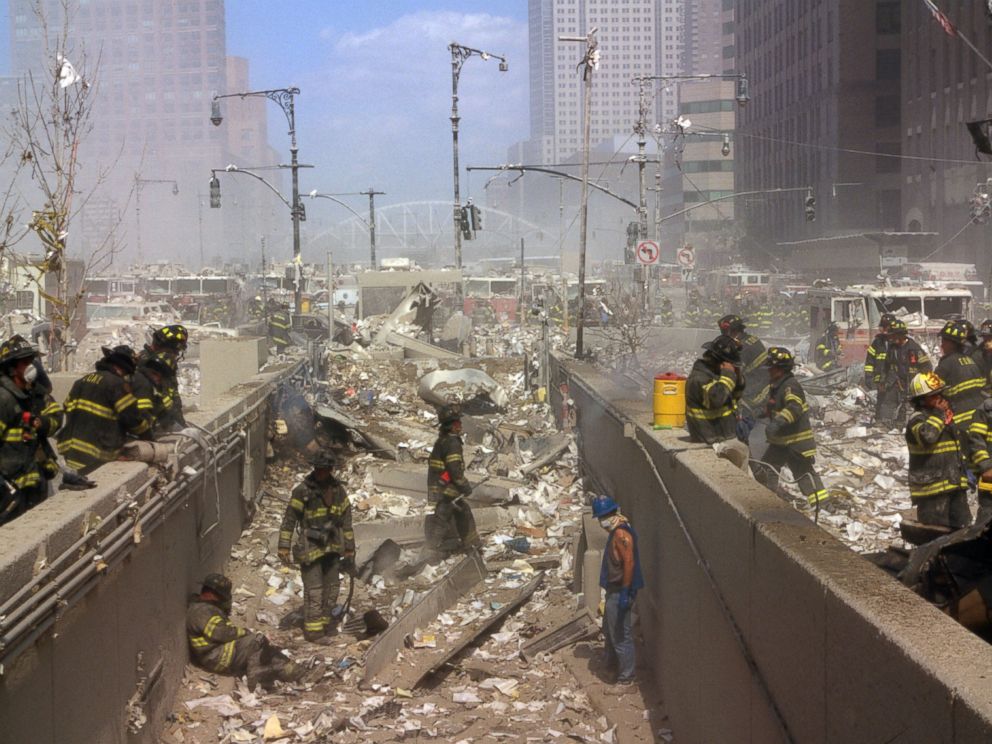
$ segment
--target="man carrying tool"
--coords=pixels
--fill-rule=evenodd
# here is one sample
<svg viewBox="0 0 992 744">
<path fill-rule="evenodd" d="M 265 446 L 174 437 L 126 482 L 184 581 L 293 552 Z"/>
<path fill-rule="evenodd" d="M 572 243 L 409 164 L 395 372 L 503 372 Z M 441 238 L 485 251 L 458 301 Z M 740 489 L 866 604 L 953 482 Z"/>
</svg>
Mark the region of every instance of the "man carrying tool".
<svg viewBox="0 0 992 744">
<path fill-rule="evenodd" d="M 915 411 L 908 421 L 905 432 L 909 453 L 909 484 L 911 500 L 917 510 L 918 519 L 921 523 L 945 526 L 957 529 L 971 524 L 971 515 L 967 500 L 968 483 L 954 422 L 955 414 L 945 394 L 945 382 L 937 373 L 917 374 L 910 383 L 910 394 Z"/>
<path fill-rule="evenodd" d="M 638 591 L 644 586 L 639 557 L 636 532 L 627 518 L 620 513 L 619 506 L 610 496 L 602 495 L 593 499 L 593 516 L 609 534 L 601 566 L 600 584 L 606 594 L 602 631 L 605 639 L 606 663 L 609 671 L 616 671 L 616 685 L 627 686 L 635 683 L 635 650 L 632 627 L 631 611 Z"/>
<path fill-rule="evenodd" d="M 280 528 L 278 548 L 278 555 L 285 564 L 290 564 L 294 532 L 300 531 L 291 558 L 300 565 L 304 594 L 304 639 L 324 645 L 333 642 L 327 637 L 336 631 L 331 615 L 340 591 L 340 571 L 354 572 L 355 548 L 351 504 L 342 484 L 332 474 L 337 460 L 330 452 L 322 451 L 315 456 L 313 470 L 293 491 Z"/>
<path fill-rule="evenodd" d="M 481 546 L 473 514 L 467 499 L 473 489 L 464 473 L 463 443 L 460 436 L 462 428 L 460 407 L 456 404 L 449 404 L 440 408 L 438 415 L 440 431 L 430 454 L 428 472 L 428 500 L 436 505 L 434 513 L 425 519 L 425 537 L 428 545 L 437 552 L 448 553 L 472 549 Z"/>
<path fill-rule="evenodd" d="M 814 352 L 814 363 L 823 373 L 837 369 L 840 352 L 839 327 L 836 322 L 831 322 L 818 340 Z"/>
<path fill-rule="evenodd" d="M 232 581 L 222 574 L 212 573 L 204 578 L 200 593 L 192 596 L 187 610 L 186 627 L 191 656 L 196 665 L 211 672 L 236 676 L 246 675 L 249 689 L 254 690 L 258 684 L 268 691 L 275 681 L 298 682 L 309 676 L 315 682 L 324 671 L 319 667 L 311 673 L 289 659 L 263 635 L 232 624 L 229 617 L 232 607 Z"/>
<path fill-rule="evenodd" d="M 890 426 L 897 423 L 901 426 L 905 418 L 905 407 L 908 399 L 907 392 L 910 383 L 916 374 L 931 372 L 933 367 L 929 357 L 923 348 L 910 336 L 906 322 L 894 318 L 888 326 L 886 355 L 882 364 L 882 371 L 878 385 L 878 400 L 876 418 L 876 423 L 885 426 Z"/>
<path fill-rule="evenodd" d="M 743 403 L 755 411 L 762 406 L 768 393 L 768 374 L 765 365 L 767 354 L 766 348 L 758 337 L 747 332 L 745 322 L 740 316 L 731 314 L 722 317 L 718 323 L 721 333 L 735 340 L 740 347 L 740 361 L 745 383 L 743 395 Z"/>
<path fill-rule="evenodd" d="M 792 352 L 782 347 L 771 347 L 768 351 L 768 362 L 770 381 L 770 392 L 764 415 L 770 420 L 765 431 L 769 445 L 761 467 L 756 470 L 756 478 L 764 483 L 771 491 L 778 491 L 779 471 L 786 464 L 810 506 L 819 507 L 828 499 L 829 495 L 814 467 L 816 450 L 815 442 L 809 419 L 809 409 L 803 388 L 793 374 L 795 362 Z"/>
<path fill-rule="evenodd" d="M 703 345 L 704 353 L 694 364 L 686 382 L 686 423 L 691 441 L 712 444 L 737 438 L 737 408 L 745 387 L 745 380 L 738 366 L 740 362 L 740 352 L 737 343 L 728 336 L 722 335 Z"/>
</svg>

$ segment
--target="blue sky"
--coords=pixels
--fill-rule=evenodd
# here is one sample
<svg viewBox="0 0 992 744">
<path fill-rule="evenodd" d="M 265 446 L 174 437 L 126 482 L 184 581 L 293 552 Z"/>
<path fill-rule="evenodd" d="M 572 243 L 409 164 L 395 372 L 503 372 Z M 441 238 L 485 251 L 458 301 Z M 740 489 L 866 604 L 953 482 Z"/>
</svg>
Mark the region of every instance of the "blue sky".
<svg viewBox="0 0 992 744">
<path fill-rule="evenodd" d="M 406 2 L 375 0 L 279 2 L 272 0 L 232 0 L 228 5 L 228 53 L 250 57 L 252 84 L 263 87 L 297 84 L 301 89 L 298 116 L 302 158 L 319 167 L 306 178 L 323 191 L 357 191 L 372 185 L 388 194 L 382 202 L 451 198 L 450 55 L 446 47 L 451 40 L 508 56 L 511 71 L 500 74 L 496 62 L 472 58 L 465 64 L 460 82 L 461 156 L 462 165 L 505 162 L 507 146 L 528 135 L 526 0 L 495 3 L 461 0 Z M 278 121 L 273 118 L 272 143 L 280 148 Z M 470 185 L 480 188 L 485 178 L 473 175 Z"/>
<path fill-rule="evenodd" d="M 252 86 L 258 88 L 300 86 L 297 113 L 301 160 L 318 166 L 305 174 L 302 188 L 329 191 L 360 191 L 371 185 L 389 194 L 381 202 L 451 198 L 450 57 L 446 47 L 451 40 L 508 56 L 510 72 L 500 73 L 494 60 L 469 59 L 464 68 L 460 83 L 461 161 L 463 165 L 505 162 L 507 147 L 528 135 L 528 117 L 526 0 L 429 0 L 402 2 L 395 0 L 226 0 L 227 52 L 250 59 Z M 274 105 L 269 140 L 286 156 L 285 120 Z M 0 1 L 0 58 L 5 69 L 8 64 L 7 2 Z M 468 186 L 477 191 L 485 181 L 481 175 L 472 177 Z"/>
</svg>

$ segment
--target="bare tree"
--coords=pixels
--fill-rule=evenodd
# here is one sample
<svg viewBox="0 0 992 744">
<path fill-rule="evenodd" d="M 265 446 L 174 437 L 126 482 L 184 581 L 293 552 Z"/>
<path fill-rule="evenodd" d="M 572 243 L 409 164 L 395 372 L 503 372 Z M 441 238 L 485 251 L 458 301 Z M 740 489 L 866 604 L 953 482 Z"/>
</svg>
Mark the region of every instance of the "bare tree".
<svg viewBox="0 0 992 744">
<path fill-rule="evenodd" d="M 626 281 L 615 275 L 607 285 L 605 293 L 601 298 L 594 298 L 598 306 L 602 323 L 602 335 L 607 340 L 610 363 L 617 369 L 623 371 L 640 369 L 640 361 L 638 357 L 650 330 L 647 320 L 642 310 L 644 302 L 641 287 L 635 282 Z"/>
<path fill-rule="evenodd" d="M 72 11 L 71 0 L 58 0 L 54 5 L 36 0 L 33 9 L 39 23 L 43 48 L 42 58 L 47 66 L 38 74 L 29 70 L 18 83 L 18 103 L 8 123 L 11 158 L 18 159 L 14 179 L 2 205 L 8 207 L 7 238 L 0 246 L 4 250 L 33 232 L 40 242 L 44 253 L 39 261 L 32 261 L 30 273 L 49 309 L 49 347 L 57 352 L 70 339 L 72 322 L 79 312 L 85 295 L 82 279 L 90 272 L 108 266 L 117 250 L 117 229 L 122 217 L 85 256 L 80 255 L 84 269 L 76 274 L 76 280 L 70 281 L 67 249 L 71 228 L 78 226 L 80 213 L 107 178 L 109 167 L 89 179 L 86 190 L 80 190 L 80 147 L 91 130 L 95 87 L 90 83 L 97 70 L 88 70 L 85 50 L 74 47 L 70 35 Z M 31 214 L 25 234 L 14 235 L 20 211 Z M 56 368 L 67 369 L 66 354 L 57 353 Z"/>
</svg>

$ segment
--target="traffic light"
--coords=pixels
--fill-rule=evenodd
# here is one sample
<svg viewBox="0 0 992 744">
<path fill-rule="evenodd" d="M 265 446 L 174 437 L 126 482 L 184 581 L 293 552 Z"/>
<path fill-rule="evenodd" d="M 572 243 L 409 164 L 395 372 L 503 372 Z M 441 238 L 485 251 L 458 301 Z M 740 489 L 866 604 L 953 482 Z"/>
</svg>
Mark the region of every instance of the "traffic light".
<svg viewBox="0 0 992 744">
<path fill-rule="evenodd" d="M 460 224 L 463 240 L 470 240 L 474 237 L 471 228 L 469 211 L 469 207 L 463 206 L 460 210 Z"/>
<path fill-rule="evenodd" d="M 624 263 L 628 265 L 636 263 L 635 249 L 640 232 L 640 227 L 638 221 L 632 221 L 627 224 L 626 233 L 627 239 L 624 254 Z"/>
<path fill-rule="evenodd" d="M 209 186 L 210 208 L 220 208 L 221 206 L 220 183 L 218 178 L 213 174 L 209 182 Z"/>
<path fill-rule="evenodd" d="M 471 222 L 472 231 L 477 231 L 482 230 L 482 220 L 481 211 L 479 207 L 473 204 L 470 204 Z"/>
<path fill-rule="evenodd" d="M 969 200 L 971 212 L 972 221 L 977 224 L 983 224 L 987 223 L 992 215 L 992 183 L 978 183 L 975 191 Z"/>
<path fill-rule="evenodd" d="M 805 218 L 807 222 L 814 222 L 816 219 L 816 199 L 810 192 L 804 199 Z"/>
</svg>

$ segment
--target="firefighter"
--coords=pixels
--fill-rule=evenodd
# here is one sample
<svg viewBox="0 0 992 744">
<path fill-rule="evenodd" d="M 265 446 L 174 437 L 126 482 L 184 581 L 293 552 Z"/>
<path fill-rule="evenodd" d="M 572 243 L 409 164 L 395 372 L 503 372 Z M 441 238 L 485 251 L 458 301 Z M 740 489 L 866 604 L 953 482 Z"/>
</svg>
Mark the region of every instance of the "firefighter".
<svg viewBox="0 0 992 744">
<path fill-rule="evenodd" d="M 740 347 L 741 366 L 745 382 L 743 401 L 749 408 L 757 410 L 762 406 L 768 393 L 768 374 L 765 365 L 767 354 L 765 346 L 757 336 L 746 332 L 745 322 L 739 316 L 731 314 L 722 317 L 718 323 L 721 333 L 734 339 Z"/>
<path fill-rule="evenodd" d="M 627 518 L 620 513 L 619 505 L 610 496 L 600 495 L 593 500 L 593 516 L 608 533 L 607 543 L 603 551 L 600 576 L 600 585 L 605 591 L 605 603 L 602 630 L 605 642 L 606 664 L 609 671 L 616 670 L 616 684 L 623 686 L 632 685 L 635 681 L 635 648 L 632 626 L 632 608 L 637 593 L 644 585 L 639 558 L 637 534 Z"/>
<path fill-rule="evenodd" d="M 236 676 L 246 675 L 249 689 L 253 690 L 259 685 L 269 691 L 274 681 L 297 682 L 309 676 L 307 670 L 287 658 L 281 650 L 270 643 L 265 635 L 234 625 L 229 618 L 232 607 L 232 581 L 222 574 L 212 573 L 204 578 L 200 593 L 192 595 L 186 614 L 186 628 L 191 657 L 196 665 L 210 672 Z"/>
<path fill-rule="evenodd" d="M 890 425 L 904 420 L 909 384 L 916 374 L 931 372 L 933 367 L 927 352 L 910 335 L 905 321 L 894 319 L 888 325 L 885 357 L 881 365 L 882 370 L 878 387 L 878 400 L 876 412 L 876 421 L 881 424 Z"/>
<path fill-rule="evenodd" d="M 141 355 L 132 382 L 133 392 L 138 401 L 138 406 L 144 415 L 150 418 L 150 429 L 144 433 L 146 438 L 151 439 L 155 436 L 184 428 L 185 423 L 180 406 L 173 397 L 171 381 L 176 378 L 176 361 L 172 355 L 160 351 L 149 356 Z"/>
<path fill-rule="evenodd" d="M 68 465 L 82 474 L 87 474 L 104 463 L 117 459 L 124 444 L 129 437 L 140 437 L 150 429 L 150 419 L 139 408 L 131 387 L 131 378 L 136 368 L 134 351 L 128 346 L 102 347 L 103 358 L 96 362 L 94 371 L 75 381 L 65 402 L 66 422 L 59 435 L 59 449 Z"/>
<path fill-rule="evenodd" d="M 736 438 L 737 428 L 737 408 L 745 387 L 744 377 L 739 368 L 740 352 L 737 343 L 730 337 L 722 335 L 703 345 L 704 353 L 693 365 L 686 384 L 686 423 L 691 441 L 712 444 Z"/>
<path fill-rule="evenodd" d="M 4 479 L 0 486 L 0 524 L 10 520 L 44 500 L 48 493 L 47 481 L 55 477 L 59 470 L 56 455 L 48 441 L 62 424 L 62 411 L 40 379 L 40 351 L 20 335 L 14 335 L 0 346 L 0 475 Z"/>
<path fill-rule="evenodd" d="M 982 405 L 975 409 L 974 415 L 968 426 L 968 447 L 970 464 L 977 476 L 978 504 L 979 511 L 978 515 L 980 520 L 992 512 L 992 453 L 992 405 L 992 399 L 986 398 Z"/>
<path fill-rule="evenodd" d="M 314 456 L 312 472 L 293 490 L 280 527 L 278 547 L 279 558 L 287 565 L 293 560 L 300 568 L 304 591 L 304 639 L 325 645 L 333 642 L 327 636 L 335 632 L 336 627 L 332 620 L 332 611 L 336 604 L 340 589 L 340 574 L 342 570 L 354 573 L 355 544 L 350 499 L 333 471 L 337 463 L 335 456 L 326 450 Z M 293 540 L 295 532 L 299 533 L 293 548 Z"/>
<path fill-rule="evenodd" d="M 814 364 L 823 372 L 835 370 L 838 365 L 840 349 L 839 328 L 836 322 L 831 322 L 823 334 L 818 340 L 814 352 Z"/>
<path fill-rule="evenodd" d="M 155 354 L 165 354 L 171 356 L 175 363 L 172 371 L 164 380 L 165 385 L 163 389 L 165 397 L 170 399 L 169 412 L 166 417 L 171 425 L 183 429 L 186 425 L 183 413 L 183 406 L 178 383 L 178 366 L 183 359 L 188 348 L 189 334 L 187 328 L 180 324 L 173 324 L 156 329 L 153 333 L 151 343 L 145 345 L 139 357 L 139 364 L 146 361 Z"/>
<path fill-rule="evenodd" d="M 968 329 L 962 321 L 948 321 L 940 332 L 940 344 L 942 356 L 935 370 L 945 386 L 941 396 L 946 399 L 953 413 L 955 426 L 960 434 L 964 436 L 975 409 L 982 404 L 984 397 L 982 391 L 985 381 L 981 371 L 973 358 L 966 353 Z"/>
<path fill-rule="evenodd" d="M 980 341 L 975 351 L 972 356 L 982 373 L 984 382 L 983 391 L 984 395 L 992 395 L 992 318 L 982 321 L 980 328 Z"/>
<path fill-rule="evenodd" d="M 780 468 L 787 464 L 802 493 L 812 507 L 822 505 L 829 497 L 815 468 L 816 445 L 809 418 L 809 409 L 803 388 L 793 374 L 795 362 L 792 352 L 782 347 L 770 347 L 768 351 L 767 365 L 769 369 L 770 391 L 764 414 L 769 420 L 765 433 L 769 446 L 757 475 L 771 491 L 777 491 Z"/>
<path fill-rule="evenodd" d="M 673 326 L 675 317 L 674 314 L 673 304 L 670 298 L 666 296 L 664 296 L 661 301 L 660 316 L 662 326 L 668 327 Z"/>
<path fill-rule="evenodd" d="M 428 497 L 430 502 L 435 504 L 435 511 L 425 519 L 425 535 L 428 545 L 436 551 L 447 553 L 477 548 L 481 546 L 473 514 L 467 499 L 473 489 L 465 475 L 465 469 L 462 440 L 460 436 L 462 428 L 460 407 L 454 403 L 442 407 L 438 413 L 440 431 L 430 454 L 428 472 Z"/>
<path fill-rule="evenodd" d="M 917 374 L 910 383 L 910 394 L 915 411 L 908 421 L 905 432 L 909 453 L 909 484 L 911 500 L 917 509 L 919 522 L 957 529 L 971 524 L 971 515 L 967 501 L 967 480 L 957 432 L 954 425 L 955 417 L 951 402 L 946 396 L 945 382 L 937 373 Z"/>
<path fill-rule="evenodd" d="M 876 390 L 881 381 L 882 368 L 886 357 L 888 346 L 888 332 L 891 322 L 896 319 L 892 313 L 884 313 L 880 319 L 878 332 L 867 348 L 864 366 L 864 377 L 865 387 L 869 390 Z"/>
<path fill-rule="evenodd" d="M 288 311 L 290 306 L 284 304 L 276 304 L 269 315 L 268 330 L 269 337 L 275 348 L 276 353 L 284 353 L 292 343 L 290 335 L 291 319 Z"/>
</svg>

